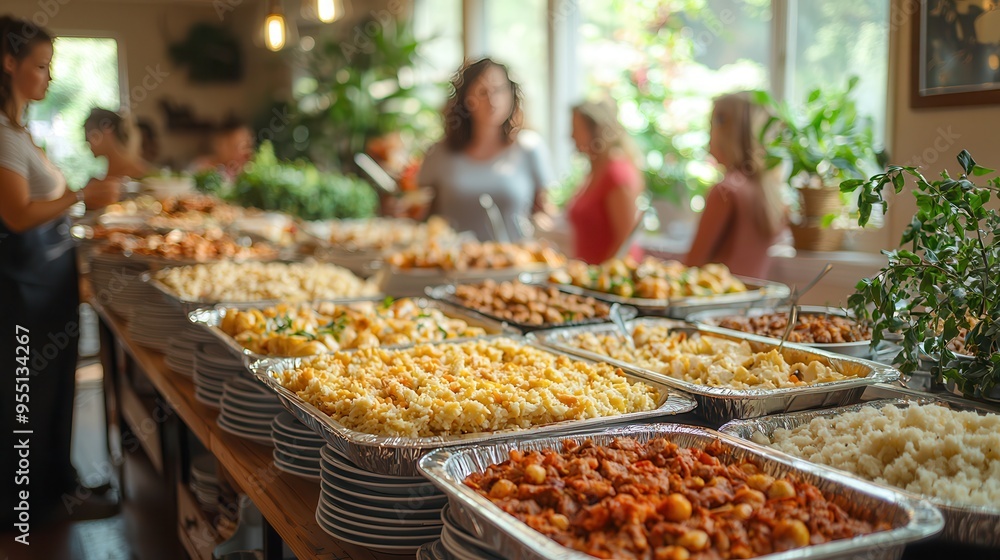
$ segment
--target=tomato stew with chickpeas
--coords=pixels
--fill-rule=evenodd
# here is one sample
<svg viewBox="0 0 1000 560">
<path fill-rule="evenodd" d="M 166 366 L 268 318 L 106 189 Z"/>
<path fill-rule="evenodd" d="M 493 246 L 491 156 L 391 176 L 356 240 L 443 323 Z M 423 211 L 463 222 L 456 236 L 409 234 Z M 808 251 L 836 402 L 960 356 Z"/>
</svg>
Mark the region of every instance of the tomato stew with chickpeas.
<svg viewBox="0 0 1000 560">
<path fill-rule="evenodd" d="M 511 451 L 509 460 L 468 476 L 464 482 L 504 510 L 562 545 L 601 558 L 672 560 L 701 560 L 748 558 L 891 529 L 886 522 L 873 523 L 853 517 L 828 499 L 815 487 L 790 476 L 774 479 L 749 462 L 726 464 L 717 458 L 724 450 L 718 441 L 705 449 L 681 448 L 664 438 L 655 438 L 644 444 L 630 438 L 617 438 L 607 446 L 565 440 L 562 454 L 552 450 L 526 453 Z"/>
</svg>

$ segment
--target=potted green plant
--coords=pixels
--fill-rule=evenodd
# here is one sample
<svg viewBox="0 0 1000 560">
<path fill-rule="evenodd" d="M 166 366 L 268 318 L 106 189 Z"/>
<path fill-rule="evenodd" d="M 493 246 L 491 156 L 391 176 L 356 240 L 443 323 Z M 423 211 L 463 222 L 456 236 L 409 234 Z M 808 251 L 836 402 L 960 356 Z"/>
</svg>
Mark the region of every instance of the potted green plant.
<svg viewBox="0 0 1000 560">
<path fill-rule="evenodd" d="M 939 180 L 929 182 L 915 167 L 891 166 L 884 172 L 865 180 L 854 179 L 843 182 L 840 188 L 845 194 L 860 190 L 858 225 L 864 226 L 879 203 L 886 212 L 883 190 L 889 185 L 898 193 L 902 192 L 908 176 L 915 180 L 917 211 L 902 236 L 899 250 L 883 251 L 889 262 L 875 277 L 863 279 L 857 286 L 857 292 L 849 298 L 849 304 L 856 314 L 871 321 L 873 328 L 873 344 L 878 344 L 888 332 L 901 334 L 901 351 L 894 361 L 905 375 L 916 371 L 922 362 L 937 362 L 933 373 L 967 396 L 1000 400 L 1000 287 L 995 272 L 1000 264 L 1000 213 L 986 205 L 1000 190 L 1000 178 L 979 179 L 995 172 L 978 165 L 964 149 L 958 157 L 962 173 L 955 179 L 945 171 Z"/>
<path fill-rule="evenodd" d="M 845 203 L 838 185 L 847 179 L 861 179 L 883 166 L 883 154 L 875 146 L 872 118 L 860 115 L 852 95 L 858 83 L 858 77 L 851 77 L 844 89 L 823 91 L 820 87 L 810 91 L 802 105 L 794 109 L 786 103 L 778 103 L 766 92 L 758 92 L 758 102 L 770 108 L 774 114 L 761 131 L 762 139 L 767 149 L 767 166 L 774 167 L 784 163 L 788 165 L 788 183 L 798 191 L 799 205 L 797 216 L 793 218 L 792 229 L 798 250 L 838 250 L 843 234 L 843 229 L 830 227 L 835 219 L 844 215 Z"/>
</svg>

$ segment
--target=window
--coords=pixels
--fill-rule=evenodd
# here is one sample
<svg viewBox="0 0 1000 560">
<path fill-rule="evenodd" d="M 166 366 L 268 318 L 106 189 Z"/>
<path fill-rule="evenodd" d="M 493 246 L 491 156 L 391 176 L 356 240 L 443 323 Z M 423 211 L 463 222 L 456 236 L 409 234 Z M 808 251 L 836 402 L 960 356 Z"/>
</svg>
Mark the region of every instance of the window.
<svg viewBox="0 0 1000 560">
<path fill-rule="evenodd" d="M 876 142 L 883 143 L 885 137 L 888 76 L 889 2 L 885 0 L 840 0 L 836 2 L 816 2 L 812 0 L 790 0 L 788 8 L 787 73 L 784 96 L 793 104 L 804 99 L 810 90 L 819 87 L 845 87 L 849 78 L 856 74 L 860 79 L 856 92 L 858 111 L 873 118 Z"/>
<path fill-rule="evenodd" d="M 709 118 L 713 98 L 723 93 L 767 87 L 770 50 L 770 14 L 768 2 L 760 0 L 695 0 L 675 1 L 653 0 L 592 0 L 581 4 L 580 44 L 576 52 L 582 66 L 583 90 L 588 97 L 612 96 L 618 101 L 620 118 L 646 156 L 647 186 L 654 195 L 678 200 L 689 196 L 695 209 L 701 208 L 705 191 L 721 177 L 707 161 Z"/>
<path fill-rule="evenodd" d="M 97 107 L 118 111 L 121 101 L 119 84 L 118 45 L 115 39 L 103 38 L 59 37 L 55 40 L 52 64 L 52 81 L 45 99 L 31 105 L 29 113 L 29 126 L 35 140 L 46 152 L 51 161 L 63 172 L 70 187 L 76 189 L 83 187 L 90 177 L 103 176 L 106 170 L 106 161 L 94 158 L 85 139 L 83 123 L 92 108 Z"/>
<path fill-rule="evenodd" d="M 548 2 L 544 0 L 522 0 L 515 2 L 488 1 L 484 3 L 486 22 L 487 27 L 485 31 L 487 53 L 498 61 L 509 66 L 513 78 L 521 86 L 524 100 L 525 126 L 536 131 L 546 138 L 550 138 L 550 130 L 548 117 L 550 109 L 548 62 Z"/>
</svg>

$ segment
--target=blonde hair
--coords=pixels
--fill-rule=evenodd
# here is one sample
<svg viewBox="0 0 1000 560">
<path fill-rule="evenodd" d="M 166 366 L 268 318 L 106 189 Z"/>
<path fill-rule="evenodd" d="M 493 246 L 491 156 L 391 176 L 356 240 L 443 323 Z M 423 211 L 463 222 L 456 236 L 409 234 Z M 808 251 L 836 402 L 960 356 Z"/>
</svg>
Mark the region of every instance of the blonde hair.
<svg viewBox="0 0 1000 560">
<path fill-rule="evenodd" d="M 750 92 L 738 92 L 721 96 L 715 99 L 712 115 L 712 135 L 717 136 L 718 148 L 727 162 L 727 171 L 739 171 L 759 187 L 759 196 L 754 198 L 754 219 L 759 230 L 766 235 L 773 236 L 780 232 L 784 224 L 786 210 L 781 194 L 782 185 L 780 168 L 768 169 L 765 163 L 766 150 L 760 139 L 760 133 L 771 116 L 766 108 L 751 101 Z"/>
<path fill-rule="evenodd" d="M 592 100 L 583 102 L 574 106 L 571 110 L 583 119 L 589 127 L 592 137 L 591 148 L 595 153 L 612 157 L 623 157 L 628 159 L 640 169 L 644 167 L 644 162 L 630 135 L 621 124 L 618 119 L 617 105 L 613 99 L 608 98 L 601 100 Z"/>
</svg>

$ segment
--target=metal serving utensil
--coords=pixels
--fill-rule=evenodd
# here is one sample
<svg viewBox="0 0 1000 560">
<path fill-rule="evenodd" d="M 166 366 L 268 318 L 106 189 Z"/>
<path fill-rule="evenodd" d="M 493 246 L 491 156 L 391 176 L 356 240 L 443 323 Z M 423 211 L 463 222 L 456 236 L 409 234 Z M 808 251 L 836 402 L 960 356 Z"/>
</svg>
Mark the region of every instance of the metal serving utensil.
<svg viewBox="0 0 1000 560">
<path fill-rule="evenodd" d="M 617 328 L 622 338 L 624 338 L 627 343 L 630 350 L 635 350 L 635 344 L 633 336 L 627 327 L 621 313 L 622 306 L 618 303 L 613 303 L 610 308 L 609 313 L 609 317 Z"/>
<path fill-rule="evenodd" d="M 491 223 L 495 238 L 499 242 L 506 243 L 510 243 L 510 236 L 502 215 L 499 209 L 496 205 L 491 195 L 483 193 L 479 198 L 479 202 L 481 206 L 485 211 Z"/>
<path fill-rule="evenodd" d="M 832 263 L 827 263 L 824 267 L 814 279 L 810 282 L 800 291 L 793 285 L 789 299 L 789 314 L 786 327 L 779 344 L 777 348 L 778 352 L 781 352 L 790 334 L 797 322 L 798 314 L 798 301 L 801 296 L 813 288 L 833 267 Z"/>
</svg>

